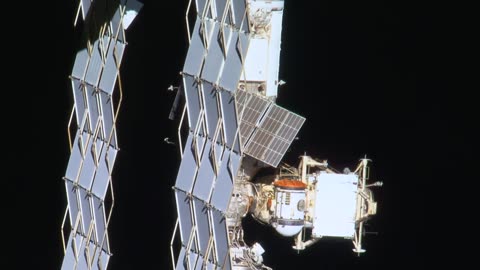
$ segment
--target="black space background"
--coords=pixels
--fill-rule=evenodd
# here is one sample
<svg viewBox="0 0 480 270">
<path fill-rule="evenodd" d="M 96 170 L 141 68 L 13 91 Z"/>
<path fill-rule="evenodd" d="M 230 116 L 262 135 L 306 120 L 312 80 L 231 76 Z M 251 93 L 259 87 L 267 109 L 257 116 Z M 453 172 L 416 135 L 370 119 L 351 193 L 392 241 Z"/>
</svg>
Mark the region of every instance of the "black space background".
<svg viewBox="0 0 480 270">
<path fill-rule="evenodd" d="M 364 243 L 367 253 L 358 259 L 352 252 L 350 241 L 321 241 L 298 256 L 290 247 L 292 242 L 275 234 L 272 229 L 247 221 L 246 241 L 259 241 L 265 249 L 264 259 L 266 264 L 277 269 L 426 269 L 432 259 L 426 248 L 437 235 L 427 230 L 427 222 L 433 214 L 430 208 L 432 192 L 428 187 L 434 182 L 434 168 L 441 158 L 454 156 L 458 163 L 468 160 L 473 152 L 461 133 L 452 132 L 457 125 L 441 103 L 451 97 L 442 93 L 447 86 L 431 68 L 439 63 L 440 48 L 429 44 L 436 26 L 426 9 L 387 1 L 299 1 L 287 0 L 285 4 L 279 77 L 288 83 L 279 90 L 277 104 L 308 118 L 284 160 L 297 166 L 298 156 L 306 152 L 312 156 L 327 160 L 335 168 L 354 167 L 365 153 L 373 160 L 371 178 L 383 181 L 385 186 L 375 192 L 379 205 L 378 214 L 370 223 L 370 230 L 380 232 L 377 236 L 369 235 Z M 66 128 L 73 99 L 69 78 L 82 28 L 73 28 L 76 1 L 58 1 L 43 13 L 29 7 L 28 12 L 36 15 L 28 27 L 15 26 L 10 42 L 3 43 L 10 47 L 25 46 L 21 54 L 9 56 L 15 59 L 9 67 L 14 73 L 24 75 L 17 82 L 28 84 L 28 92 L 14 88 L 14 100 L 19 109 L 6 117 L 11 127 L 6 145 L 14 151 L 7 155 L 7 178 L 2 206 L 6 252 L 1 252 L 0 269 L 60 269 L 63 254 L 59 229 L 66 204 L 63 180 L 69 156 Z M 163 142 L 164 137 L 176 138 L 176 123 L 167 119 L 174 95 L 165 89 L 171 84 L 177 84 L 187 50 L 184 16 L 187 1 L 166 1 L 146 1 L 142 10 L 127 32 L 128 45 L 122 63 L 124 98 L 117 126 L 120 149 L 114 172 L 115 206 L 109 230 L 112 253 L 109 269 L 167 269 L 171 267 L 169 248 L 171 234 L 176 216 L 172 189 L 180 160 L 177 148 Z M 447 140 L 456 142 L 453 147 L 444 144 Z M 17 23 L 30 16 L 21 15 Z M 4 99 L 5 109 L 11 100 Z"/>
</svg>

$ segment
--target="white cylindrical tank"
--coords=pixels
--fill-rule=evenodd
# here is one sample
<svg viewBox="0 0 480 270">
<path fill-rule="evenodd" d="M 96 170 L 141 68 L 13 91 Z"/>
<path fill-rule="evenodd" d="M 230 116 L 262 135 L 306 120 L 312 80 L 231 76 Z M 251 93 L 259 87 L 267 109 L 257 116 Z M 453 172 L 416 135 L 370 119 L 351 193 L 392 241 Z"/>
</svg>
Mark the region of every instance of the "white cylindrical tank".
<svg viewBox="0 0 480 270">
<path fill-rule="evenodd" d="M 279 233 L 284 236 L 290 237 L 299 233 L 302 229 L 304 225 L 305 212 L 306 184 L 297 180 L 283 179 L 285 180 L 279 180 L 274 182 L 275 190 L 275 205 L 271 205 L 274 210 L 273 218 L 271 224 L 276 230 Z"/>
</svg>

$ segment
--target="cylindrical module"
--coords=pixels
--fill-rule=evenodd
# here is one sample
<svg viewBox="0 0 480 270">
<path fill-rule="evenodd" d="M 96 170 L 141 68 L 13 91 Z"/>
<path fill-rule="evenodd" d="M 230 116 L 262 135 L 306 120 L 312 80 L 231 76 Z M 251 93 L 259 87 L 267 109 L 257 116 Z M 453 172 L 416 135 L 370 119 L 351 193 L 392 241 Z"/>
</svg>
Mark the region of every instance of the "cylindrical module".
<svg viewBox="0 0 480 270">
<path fill-rule="evenodd" d="M 271 225 L 275 228 L 277 232 L 284 236 L 290 237 L 299 233 L 302 229 L 304 225 L 305 212 L 306 185 L 301 181 L 285 179 L 286 180 L 279 180 L 274 182 L 275 190 L 275 200 L 272 201 L 276 204 L 271 206 L 274 210 L 274 217 L 271 222 Z"/>
</svg>

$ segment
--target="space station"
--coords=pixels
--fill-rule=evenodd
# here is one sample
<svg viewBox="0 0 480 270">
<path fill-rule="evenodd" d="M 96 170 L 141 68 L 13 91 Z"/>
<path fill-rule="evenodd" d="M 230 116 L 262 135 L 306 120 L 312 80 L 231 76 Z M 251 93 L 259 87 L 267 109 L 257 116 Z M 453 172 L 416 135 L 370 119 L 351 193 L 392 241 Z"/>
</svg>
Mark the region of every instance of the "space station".
<svg viewBox="0 0 480 270">
<path fill-rule="evenodd" d="M 180 78 L 181 84 L 168 88 L 177 94 L 168 118 L 178 122 L 177 141 L 181 158 L 176 179 L 171 180 L 177 215 L 170 242 L 172 270 L 217 269 L 272 269 L 264 264 L 262 254 L 267 252 L 259 241 L 249 246 L 244 240 L 243 218 L 250 216 L 262 225 L 272 227 L 278 236 L 291 239 L 292 249 L 299 253 L 326 238 L 337 238 L 352 242 L 352 255 L 360 255 L 366 251 L 363 245 L 364 225 L 378 210 L 371 188 L 381 186 L 382 182 L 369 179 L 371 159 L 361 156 L 355 169 L 337 169 L 326 160 L 299 153 L 299 164 L 288 164 L 282 161 L 303 125 L 308 123 L 305 118 L 276 104 L 278 90 L 285 82 L 279 78 L 280 51 L 282 36 L 284 0 L 188 0 L 184 19 L 189 45 Z M 116 3 L 111 11 L 97 12 L 90 10 L 90 14 L 99 14 L 102 23 L 95 22 L 98 18 L 88 14 L 92 0 L 80 1 L 76 20 L 83 19 L 86 26 L 85 48 L 77 53 L 71 77 L 75 102 L 72 109 L 68 131 L 76 124 L 76 134 L 73 141 L 65 181 L 68 202 L 63 223 L 69 222 L 71 229 L 64 244 L 65 255 L 61 269 L 106 269 L 111 255 L 107 231 L 111 209 L 106 209 L 108 191 L 112 208 L 114 196 L 111 174 L 118 150 L 115 123 L 123 92 L 119 74 L 121 58 L 126 45 L 125 31 L 143 6 L 135 1 L 111 1 Z M 188 15 L 195 12 L 194 20 Z"/>
<path fill-rule="evenodd" d="M 174 187 L 178 218 L 173 237 L 177 237 L 177 229 L 181 239 L 181 247 L 179 253 L 172 244 L 172 258 L 174 269 L 271 269 L 263 263 L 262 254 L 266 252 L 258 242 L 248 247 L 243 238 L 242 218 L 251 214 L 259 223 L 273 227 L 280 236 L 292 238 L 292 248 L 300 252 L 325 237 L 335 237 L 353 241 L 353 253 L 360 254 L 366 251 L 362 246 L 363 223 L 376 214 L 377 206 L 370 187 L 381 186 L 381 182 L 372 183 L 369 179 L 369 159 L 363 157 L 354 171 L 345 170 L 340 173 L 326 162 L 303 154 L 297 167 L 280 162 L 304 123 L 305 118 L 275 104 L 278 89 L 284 82 L 278 78 L 279 69 L 284 1 L 272 1 L 250 0 L 244 1 L 198 0 L 189 2 L 188 8 L 197 8 L 193 30 L 189 35 L 190 44 L 181 75 L 183 82 L 179 88 L 173 110 L 179 110 L 179 100 L 184 96 L 185 104 L 179 125 L 178 136 L 182 159 Z M 277 168 L 275 174 L 258 177 L 263 168 Z M 188 125 L 188 134 L 181 134 L 183 124 Z"/>
</svg>

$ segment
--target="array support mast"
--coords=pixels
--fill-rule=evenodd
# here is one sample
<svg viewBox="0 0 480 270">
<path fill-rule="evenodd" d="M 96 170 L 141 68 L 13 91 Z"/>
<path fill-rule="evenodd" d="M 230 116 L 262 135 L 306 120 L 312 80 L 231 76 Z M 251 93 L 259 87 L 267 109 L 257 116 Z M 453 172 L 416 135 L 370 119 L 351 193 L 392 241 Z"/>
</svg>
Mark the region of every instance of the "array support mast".
<svg viewBox="0 0 480 270">
<path fill-rule="evenodd" d="M 120 65 L 126 45 L 125 32 L 143 4 L 133 0 L 80 0 L 74 24 L 76 25 L 79 19 L 83 19 L 83 35 L 80 48 L 76 54 L 74 66 L 70 77 L 73 91 L 74 102 L 67 130 L 71 152 L 64 179 L 68 203 L 62 224 L 61 232 L 64 250 L 64 257 L 61 270 L 77 269 L 81 270 L 106 269 L 111 255 L 107 231 L 114 200 L 111 176 L 118 149 L 115 124 L 122 98 L 122 86 L 120 78 Z M 76 125 L 74 141 L 72 145 L 70 131 Z M 65 244 L 65 230 L 68 230 L 68 239 Z M 66 226 L 66 221 L 70 226 L 69 231 Z M 106 203 L 111 205 L 106 210 Z M 110 195 L 110 201 L 105 199 Z"/>
<path fill-rule="evenodd" d="M 282 164 L 277 174 L 259 180 L 258 173 L 268 167 L 278 167 L 284 155 L 306 119 L 275 104 L 278 87 L 284 83 L 278 77 L 284 0 L 189 0 L 186 15 L 187 31 L 189 47 L 181 75 L 182 79 L 181 87 L 169 87 L 178 90 L 173 108 L 178 108 L 179 100 L 184 97 L 185 103 L 178 130 L 180 151 L 182 159 L 173 190 L 175 197 L 178 217 L 172 237 L 171 248 L 173 269 L 179 270 L 188 269 L 271 269 L 264 265 L 262 255 L 264 251 L 260 244 L 247 245 L 243 240 L 242 218 L 251 213 L 258 221 L 275 228 L 278 233 L 286 237 L 295 237 L 295 249 L 302 250 L 326 235 L 353 239 L 355 252 L 362 252 L 361 239 L 363 222 L 376 211 L 376 205 L 366 183 L 367 162 L 363 160 L 355 172 L 337 173 L 326 164 L 304 156 L 299 169 Z M 195 8 L 196 14 L 194 21 L 189 21 L 190 10 Z M 339 215 L 333 214 L 332 203 L 338 203 Z M 178 232 L 180 236 L 180 248 L 173 245 Z M 305 239 L 305 229 L 312 230 L 311 239 Z M 187 132 L 183 133 L 183 124 L 188 125 Z M 318 172 L 310 172 L 313 167 L 318 167 Z M 289 177 L 285 177 L 285 170 L 289 171 Z"/>
</svg>

